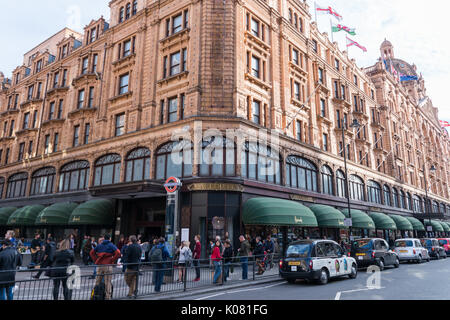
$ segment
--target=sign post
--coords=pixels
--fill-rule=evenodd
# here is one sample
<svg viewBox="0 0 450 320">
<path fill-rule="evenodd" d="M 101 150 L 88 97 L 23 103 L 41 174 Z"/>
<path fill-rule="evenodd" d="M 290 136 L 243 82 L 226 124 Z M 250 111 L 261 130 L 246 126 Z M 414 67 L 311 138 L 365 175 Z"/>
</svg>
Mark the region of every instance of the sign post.
<svg viewBox="0 0 450 320">
<path fill-rule="evenodd" d="M 177 178 L 171 176 L 166 182 L 164 186 L 167 193 L 167 204 L 166 209 L 165 228 L 165 232 L 166 244 L 169 251 L 174 256 L 176 249 L 176 240 L 178 236 L 178 202 L 179 189 L 182 185 L 181 181 Z"/>
</svg>

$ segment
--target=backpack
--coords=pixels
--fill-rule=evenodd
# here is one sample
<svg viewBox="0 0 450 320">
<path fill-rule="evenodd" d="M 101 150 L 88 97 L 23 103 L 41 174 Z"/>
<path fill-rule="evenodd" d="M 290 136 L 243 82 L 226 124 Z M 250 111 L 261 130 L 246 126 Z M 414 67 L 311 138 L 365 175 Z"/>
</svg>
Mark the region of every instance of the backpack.
<svg viewBox="0 0 450 320">
<path fill-rule="evenodd" d="M 102 280 L 99 284 L 95 286 L 91 293 L 91 300 L 105 300 L 106 296 L 106 287 L 104 281 L 104 277 Z M 113 292 L 114 288 L 112 284 L 111 285 L 111 297 L 113 296 Z"/>
<path fill-rule="evenodd" d="M 162 249 L 158 248 L 155 248 L 151 254 L 150 259 L 151 263 L 160 262 L 163 260 L 162 257 Z"/>
<path fill-rule="evenodd" d="M 186 265 L 189 266 L 192 264 L 193 258 L 192 251 L 189 249 L 184 252 L 185 262 L 186 260 Z"/>
</svg>

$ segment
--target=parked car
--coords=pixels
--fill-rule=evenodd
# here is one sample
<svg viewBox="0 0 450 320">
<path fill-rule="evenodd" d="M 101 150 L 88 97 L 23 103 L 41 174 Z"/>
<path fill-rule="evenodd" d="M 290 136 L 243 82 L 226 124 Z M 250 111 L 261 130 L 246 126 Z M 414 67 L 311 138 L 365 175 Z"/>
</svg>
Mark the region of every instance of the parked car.
<svg viewBox="0 0 450 320">
<path fill-rule="evenodd" d="M 431 257 L 437 258 L 438 260 L 442 258 L 446 258 L 447 256 L 445 249 L 440 244 L 438 240 L 436 239 L 425 238 L 420 240 L 423 247 L 427 249 L 430 256 Z"/>
<path fill-rule="evenodd" d="M 382 272 L 385 267 L 391 265 L 398 269 L 400 262 L 398 255 L 393 251 L 389 249 L 389 245 L 384 239 L 376 238 L 362 238 L 352 242 L 351 256 L 355 258 L 359 267 L 367 267 L 373 265 L 377 265 Z"/>
<path fill-rule="evenodd" d="M 400 261 L 415 261 L 419 263 L 423 262 L 425 260 L 430 262 L 430 257 L 427 249 L 422 246 L 420 240 L 412 238 L 405 239 L 400 239 L 395 241 L 395 251 L 399 257 Z"/>
<path fill-rule="evenodd" d="M 438 240 L 440 244 L 444 249 L 448 257 L 450 254 L 450 238 L 439 238 L 436 240 Z"/>
<path fill-rule="evenodd" d="M 354 258 L 345 255 L 343 249 L 336 242 L 329 240 L 300 240 L 289 245 L 285 256 L 280 262 L 280 275 L 290 283 L 295 283 L 297 279 L 304 279 L 307 281 L 314 280 L 323 285 L 327 284 L 330 278 L 346 276 L 354 280 L 357 276 L 357 264 Z"/>
</svg>

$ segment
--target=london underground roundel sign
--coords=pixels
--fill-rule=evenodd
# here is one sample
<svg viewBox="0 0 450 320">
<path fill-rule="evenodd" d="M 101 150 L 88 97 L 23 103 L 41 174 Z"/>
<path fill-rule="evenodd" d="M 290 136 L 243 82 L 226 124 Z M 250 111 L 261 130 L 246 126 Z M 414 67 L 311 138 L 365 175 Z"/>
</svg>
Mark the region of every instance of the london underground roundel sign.
<svg viewBox="0 0 450 320">
<path fill-rule="evenodd" d="M 167 179 L 165 184 L 164 186 L 167 192 L 169 193 L 173 193 L 177 191 L 178 187 L 182 186 L 181 185 L 181 181 L 177 178 L 173 177 L 171 177 Z"/>
</svg>

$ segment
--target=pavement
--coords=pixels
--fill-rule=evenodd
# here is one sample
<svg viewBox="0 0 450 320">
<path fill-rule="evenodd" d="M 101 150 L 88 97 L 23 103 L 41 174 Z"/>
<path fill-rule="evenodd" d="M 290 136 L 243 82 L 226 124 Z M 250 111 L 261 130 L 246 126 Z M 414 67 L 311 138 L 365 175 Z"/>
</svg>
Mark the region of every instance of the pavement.
<svg viewBox="0 0 450 320">
<path fill-rule="evenodd" d="M 409 300 L 448 300 L 450 296 L 450 259 L 434 260 L 428 263 L 416 264 L 402 263 L 398 269 L 387 267 L 383 272 L 379 273 L 379 283 L 373 273 L 369 273 L 364 269 L 359 270 L 358 277 L 353 280 L 346 278 L 332 279 L 325 287 L 314 283 L 308 284 L 301 280 L 294 284 L 290 284 L 283 280 L 275 280 L 271 282 L 256 284 L 250 287 L 232 288 L 226 288 L 212 292 L 206 292 L 192 293 L 188 296 L 180 296 L 174 299 L 185 300 L 196 300 L 200 301 L 219 300 L 235 301 L 264 298 L 264 300 Z"/>
</svg>

